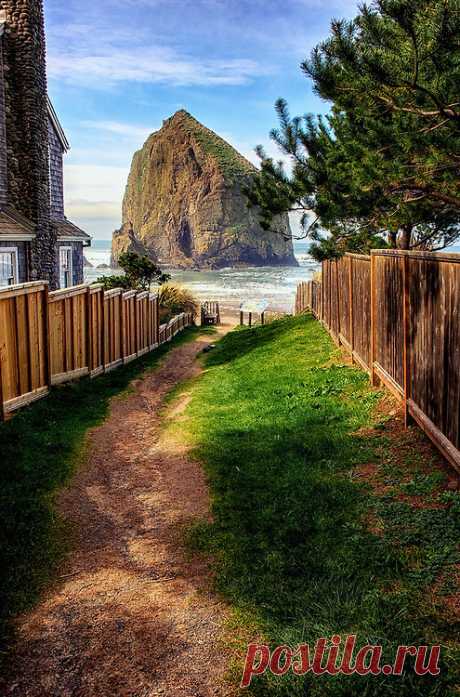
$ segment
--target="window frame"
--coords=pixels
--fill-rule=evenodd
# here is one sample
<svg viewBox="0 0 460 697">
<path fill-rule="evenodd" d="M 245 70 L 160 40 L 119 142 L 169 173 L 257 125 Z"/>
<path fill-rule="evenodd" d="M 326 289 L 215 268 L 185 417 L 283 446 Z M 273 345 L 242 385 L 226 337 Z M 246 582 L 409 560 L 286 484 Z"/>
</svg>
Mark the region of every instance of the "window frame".
<svg viewBox="0 0 460 697">
<path fill-rule="evenodd" d="M 59 284 L 61 289 L 65 288 L 69 288 L 73 286 L 73 247 L 68 245 L 60 245 L 59 248 Z M 61 252 L 65 252 L 64 251 L 69 253 L 69 265 L 68 269 L 69 277 L 70 284 L 66 286 L 62 286 L 61 281 L 62 275 Z"/>
<path fill-rule="evenodd" d="M 0 254 L 5 253 L 12 254 L 12 258 L 13 278 L 13 283 L 9 285 L 4 286 L 0 284 L 0 288 L 4 288 L 11 287 L 11 285 L 15 285 L 19 284 L 19 248 L 16 246 L 0 246 Z"/>
</svg>

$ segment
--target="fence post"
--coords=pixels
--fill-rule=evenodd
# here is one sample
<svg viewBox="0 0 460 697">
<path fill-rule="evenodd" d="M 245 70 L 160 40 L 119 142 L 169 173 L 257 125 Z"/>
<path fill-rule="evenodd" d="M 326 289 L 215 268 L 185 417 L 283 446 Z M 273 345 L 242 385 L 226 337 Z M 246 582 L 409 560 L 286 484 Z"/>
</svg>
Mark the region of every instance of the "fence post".
<svg viewBox="0 0 460 697">
<path fill-rule="evenodd" d="M 410 370 L 411 366 L 410 345 L 410 282 L 409 259 L 408 255 L 404 253 L 403 258 L 403 374 L 404 400 L 403 404 L 404 408 L 404 419 L 405 429 L 409 424 L 409 420 L 408 401 L 410 397 Z"/>
<path fill-rule="evenodd" d="M 5 422 L 6 418 L 4 407 L 3 382 L 2 371 L 2 357 L 3 353 L 0 345 L 0 420 Z"/>
<path fill-rule="evenodd" d="M 374 367 L 375 357 L 375 319 L 376 307 L 375 268 L 375 260 L 376 258 L 372 250 L 371 252 L 370 269 L 370 292 L 371 298 L 370 317 L 371 321 L 370 362 L 370 373 L 371 385 L 374 386 L 377 384 Z"/>
<path fill-rule="evenodd" d="M 125 329 L 124 314 L 125 316 L 124 307 L 124 302 L 123 291 L 120 296 L 120 309 L 119 307 L 120 313 L 120 358 L 124 360 L 125 356 L 125 333 L 126 333 Z"/>
<path fill-rule="evenodd" d="M 105 291 L 103 287 L 101 293 L 102 298 L 101 299 L 101 343 L 102 351 L 101 355 L 102 361 L 102 365 L 105 373 L 107 364 L 106 360 L 105 343 L 105 316 L 106 312 L 105 299 Z"/>
<path fill-rule="evenodd" d="M 160 342 L 159 332 L 160 322 L 159 295 L 157 294 L 155 302 L 155 342 L 158 346 Z"/>
<path fill-rule="evenodd" d="M 51 386 L 52 381 L 51 360 L 51 348 L 50 325 L 49 296 L 49 285 L 46 280 L 43 292 L 44 314 L 44 327 L 45 361 L 45 381 L 49 389 Z"/>
<path fill-rule="evenodd" d="M 351 353 L 351 357 L 353 363 L 354 361 L 353 355 L 354 349 L 354 325 L 353 302 L 353 257 L 349 256 L 348 258 L 349 262 L 349 266 L 348 270 L 349 276 L 349 330 Z"/>
<path fill-rule="evenodd" d="M 339 260 L 335 260 L 335 268 L 336 290 L 336 309 L 337 331 L 337 342 L 339 346 L 341 343 L 340 339 L 341 329 L 341 323 L 340 302 L 339 279 Z"/>
<path fill-rule="evenodd" d="M 133 316 L 134 322 L 134 343 L 135 353 L 138 357 L 139 347 L 139 341 L 138 337 L 139 325 L 138 317 L 139 309 L 139 304 L 137 300 L 137 292 L 134 297 L 134 318 Z"/>
<path fill-rule="evenodd" d="M 87 355 L 88 371 L 90 375 L 93 368 L 93 350 L 92 331 L 93 325 L 92 306 L 91 287 L 89 284 L 87 287 L 86 300 L 87 308 L 86 317 L 86 341 Z"/>
<path fill-rule="evenodd" d="M 322 276 L 321 291 L 321 315 L 320 320 L 323 324 L 324 322 L 325 306 L 324 302 L 325 290 L 325 262 L 323 261 L 321 265 L 322 269 L 321 272 Z"/>
</svg>

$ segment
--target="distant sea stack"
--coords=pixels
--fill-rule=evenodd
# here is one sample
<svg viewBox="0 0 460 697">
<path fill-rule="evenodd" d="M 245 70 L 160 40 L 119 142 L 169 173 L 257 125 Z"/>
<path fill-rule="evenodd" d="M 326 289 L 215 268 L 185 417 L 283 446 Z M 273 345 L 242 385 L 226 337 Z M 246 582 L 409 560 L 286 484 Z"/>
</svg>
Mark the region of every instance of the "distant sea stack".
<svg viewBox="0 0 460 697">
<path fill-rule="evenodd" d="M 298 265 L 294 256 L 288 215 L 280 216 L 273 228 L 278 232 L 266 231 L 260 226 L 257 209 L 249 208 L 244 189 L 257 170 L 253 165 L 224 140 L 200 123 L 183 109 L 163 123 L 163 127 L 149 137 L 143 148 L 134 155 L 123 204 L 122 228 L 114 232 L 112 246 L 112 265 L 116 266 L 120 253 L 130 250 L 146 254 L 158 263 L 180 268 L 200 269 L 215 269 L 232 266 Z"/>
</svg>

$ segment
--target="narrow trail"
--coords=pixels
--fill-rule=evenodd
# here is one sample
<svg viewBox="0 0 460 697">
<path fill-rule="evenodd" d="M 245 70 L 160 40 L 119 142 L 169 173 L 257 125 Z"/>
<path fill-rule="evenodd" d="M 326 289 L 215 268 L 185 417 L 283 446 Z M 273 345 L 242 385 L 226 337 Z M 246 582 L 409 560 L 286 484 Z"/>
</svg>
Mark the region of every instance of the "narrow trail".
<svg viewBox="0 0 460 697">
<path fill-rule="evenodd" d="M 172 350 L 156 370 L 133 383 L 133 394 L 113 400 L 108 420 L 89 435 L 88 459 L 59 498 L 59 510 L 75 531 L 71 552 L 59 574 L 58 581 L 34 610 L 20 620 L 12 673 L 3 694 L 18 697 L 201 697 L 231 695 L 222 678 L 226 668 L 225 651 L 218 643 L 227 608 L 210 592 L 210 573 L 205 562 L 188 557 L 182 545 L 182 529 L 194 519 L 209 515 L 208 491 L 202 469 L 188 457 L 185 445 L 172 441 L 161 431 L 164 418 L 175 418 L 186 403 L 185 396 L 169 415 L 160 412 L 166 395 L 181 382 L 199 374 L 201 368 L 195 357 L 213 337 L 204 336 Z M 231 327 L 222 326 L 219 332 L 224 333 Z"/>
</svg>

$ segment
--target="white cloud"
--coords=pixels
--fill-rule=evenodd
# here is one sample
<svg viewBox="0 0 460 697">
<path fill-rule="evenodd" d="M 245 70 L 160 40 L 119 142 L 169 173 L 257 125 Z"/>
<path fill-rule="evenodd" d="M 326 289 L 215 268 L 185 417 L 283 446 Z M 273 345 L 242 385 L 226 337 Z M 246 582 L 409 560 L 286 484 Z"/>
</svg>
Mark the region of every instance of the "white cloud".
<svg viewBox="0 0 460 697">
<path fill-rule="evenodd" d="M 66 201 L 79 201 L 98 202 L 103 201 L 108 202 L 117 203 L 119 207 L 123 196 L 129 171 L 128 167 L 116 167 L 92 165 L 65 165 L 65 187 Z"/>
<path fill-rule="evenodd" d="M 66 213 L 70 219 L 86 219 L 101 220 L 114 219 L 120 221 L 121 217 L 121 206 L 120 202 L 106 201 L 93 201 L 73 199 L 68 199 L 66 203 Z"/>
<path fill-rule="evenodd" d="M 129 167 L 104 166 L 87 164 L 77 165 L 65 165 L 65 203 L 66 215 L 79 226 L 97 239 L 110 239 L 112 231 L 120 226 L 122 217 L 122 201 L 129 171 Z"/>
<path fill-rule="evenodd" d="M 83 47 L 75 46 L 50 55 L 48 62 L 48 72 L 50 77 L 74 84 L 87 85 L 91 84 L 100 87 L 112 87 L 120 82 L 157 83 L 165 83 L 176 86 L 211 86 L 240 85 L 248 83 L 256 76 L 267 72 L 254 61 L 246 59 L 221 59 L 209 60 L 178 55 L 174 50 L 167 48 L 155 48 L 140 46 L 122 49 L 112 46 L 102 46 L 97 50 L 86 51 Z"/>
<path fill-rule="evenodd" d="M 114 121 L 98 121 L 89 120 L 81 122 L 81 126 L 85 128 L 100 130 L 107 133 L 119 135 L 139 141 L 145 141 L 152 132 L 152 128 Z"/>
</svg>

